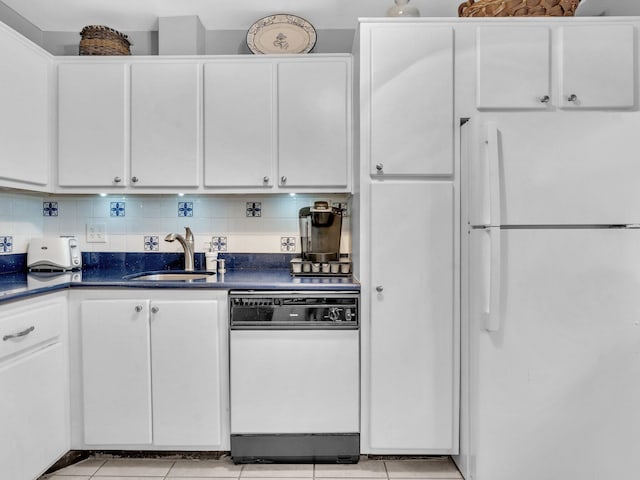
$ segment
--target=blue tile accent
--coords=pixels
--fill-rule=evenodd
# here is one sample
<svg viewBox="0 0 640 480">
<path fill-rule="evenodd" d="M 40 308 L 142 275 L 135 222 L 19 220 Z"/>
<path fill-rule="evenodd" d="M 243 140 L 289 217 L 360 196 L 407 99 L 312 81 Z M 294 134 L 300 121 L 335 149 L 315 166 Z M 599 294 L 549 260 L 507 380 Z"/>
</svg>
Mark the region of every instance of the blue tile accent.
<svg viewBox="0 0 640 480">
<path fill-rule="evenodd" d="M 295 252 L 296 246 L 296 238 L 294 237 L 281 237 L 281 251 L 284 252 Z"/>
<path fill-rule="evenodd" d="M 178 202 L 178 217 L 193 217 L 193 202 Z"/>
<path fill-rule="evenodd" d="M 43 202 L 43 216 L 47 217 L 58 216 L 59 211 L 58 206 L 58 202 Z"/>
<path fill-rule="evenodd" d="M 11 236 L 0 236 L 0 253 L 12 253 L 13 251 L 13 237 Z"/>
<path fill-rule="evenodd" d="M 262 211 L 261 202 L 246 202 L 246 216 L 249 217 L 261 217 Z"/>
<path fill-rule="evenodd" d="M 226 251 L 227 251 L 227 237 L 225 236 L 214 236 L 213 238 L 212 236 L 211 246 L 213 251 L 221 252 Z"/>
<path fill-rule="evenodd" d="M 144 250 L 147 251 L 159 251 L 159 237 L 157 236 L 144 236 Z"/>
<path fill-rule="evenodd" d="M 125 202 L 110 202 L 110 216 L 113 217 L 124 217 L 126 212 L 125 208 L 126 208 Z"/>
</svg>

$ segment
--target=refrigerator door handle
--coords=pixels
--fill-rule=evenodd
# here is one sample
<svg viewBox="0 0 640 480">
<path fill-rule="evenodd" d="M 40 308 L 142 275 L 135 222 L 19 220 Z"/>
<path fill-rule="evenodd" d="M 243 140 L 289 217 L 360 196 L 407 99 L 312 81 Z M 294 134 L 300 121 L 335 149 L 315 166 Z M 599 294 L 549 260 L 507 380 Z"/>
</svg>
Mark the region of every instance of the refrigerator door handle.
<svg viewBox="0 0 640 480">
<path fill-rule="evenodd" d="M 497 332 L 500 328 L 501 284 L 501 231 L 499 227 L 490 227 L 485 229 L 489 239 L 490 246 L 489 250 L 488 281 L 488 298 L 485 304 L 488 308 L 483 314 L 483 323 L 484 329 L 490 332 Z"/>
<path fill-rule="evenodd" d="M 496 123 L 489 123 L 486 125 L 487 131 L 487 136 L 485 142 L 487 146 L 488 176 L 489 190 L 489 208 L 490 220 L 489 225 L 496 226 L 501 225 L 501 194 L 500 185 L 501 181 L 500 174 L 500 154 L 499 147 L 500 135 Z"/>
</svg>

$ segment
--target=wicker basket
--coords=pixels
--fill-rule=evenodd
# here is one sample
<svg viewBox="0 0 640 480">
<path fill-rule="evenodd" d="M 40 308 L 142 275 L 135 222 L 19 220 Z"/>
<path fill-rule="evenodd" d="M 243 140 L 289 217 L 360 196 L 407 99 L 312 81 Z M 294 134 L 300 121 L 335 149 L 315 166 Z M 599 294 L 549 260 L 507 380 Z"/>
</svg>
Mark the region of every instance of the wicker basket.
<svg viewBox="0 0 640 480">
<path fill-rule="evenodd" d="M 477 0 L 467 0 L 458 6 L 458 15 L 461 17 L 501 17 L 524 16 L 573 16 L 580 0 Z"/>
<path fill-rule="evenodd" d="M 85 26 L 80 33 L 81 37 L 79 48 L 79 55 L 130 55 L 130 42 L 127 35 L 121 33 L 108 27 L 99 25 Z"/>
</svg>

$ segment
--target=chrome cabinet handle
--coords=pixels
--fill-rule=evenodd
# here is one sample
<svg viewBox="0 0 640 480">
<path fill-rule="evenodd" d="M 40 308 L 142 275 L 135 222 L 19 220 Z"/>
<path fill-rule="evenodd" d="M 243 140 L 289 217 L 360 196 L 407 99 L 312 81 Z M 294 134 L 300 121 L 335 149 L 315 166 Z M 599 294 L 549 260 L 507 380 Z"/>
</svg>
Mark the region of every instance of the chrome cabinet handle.
<svg viewBox="0 0 640 480">
<path fill-rule="evenodd" d="M 27 335 L 35 330 L 35 326 L 31 326 L 31 327 L 17 333 L 3 336 L 3 341 L 6 341 L 11 339 L 16 338 L 22 337 Z"/>
<path fill-rule="evenodd" d="M 383 168 L 383 164 L 381 163 L 377 163 L 375 167 L 378 172 L 382 172 Z"/>
<path fill-rule="evenodd" d="M 137 183 L 139 181 L 138 177 L 134 176 L 131 179 L 131 180 L 133 183 Z"/>
<path fill-rule="evenodd" d="M 154 315 L 155 314 L 159 312 L 159 307 L 155 306 L 154 305 L 151 309 L 151 311 Z"/>
<path fill-rule="evenodd" d="M 268 184 L 270 179 L 269 176 L 264 176 L 263 179 L 263 183 Z"/>
<path fill-rule="evenodd" d="M 376 292 L 381 293 L 382 293 L 384 289 L 382 285 L 379 285 L 375 287 L 376 291 Z"/>
<path fill-rule="evenodd" d="M 287 180 L 287 177 L 286 176 L 282 176 L 281 178 L 281 182 L 282 184 L 286 184 Z"/>
<path fill-rule="evenodd" d="M 135 312 L 139 313 L 142 312 L 143 308 L 141 305 L 136 305 L 135 308 Z"/>
<path fill-rule="evenodd" d="M 545 104 L 549 103 L 550 99 L 550 97 L 549 95 L 545 95 L 541 97 L 540 100 L 541 103 Z"/>
<path fill-rule="evenodd" d="M 120 183 L 122 181 L 121 177 L 117 176 L 116 177 L 115 176 L 113 180 L 114 182 L 115 183 Z"/>
<path fill-rule="evenodd" d="M 577 95 L 573 94 L 572 94 L 568 96 L 567 99 L 570 102 L 576 102 L 578 99 Z"/>
</svg>

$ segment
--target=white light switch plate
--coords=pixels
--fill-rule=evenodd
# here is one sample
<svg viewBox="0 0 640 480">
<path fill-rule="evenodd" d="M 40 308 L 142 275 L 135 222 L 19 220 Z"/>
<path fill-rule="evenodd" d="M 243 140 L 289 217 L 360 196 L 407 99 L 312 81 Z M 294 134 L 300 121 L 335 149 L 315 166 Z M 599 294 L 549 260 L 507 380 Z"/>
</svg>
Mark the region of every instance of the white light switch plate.
<svg viewBox="0 0 640 480">
<path fill-rule="evenodd" d="M 86 239 L 87 243 L 107 243 L 106 225 L 104 224 L 86 224 Z"/>
</svg>

